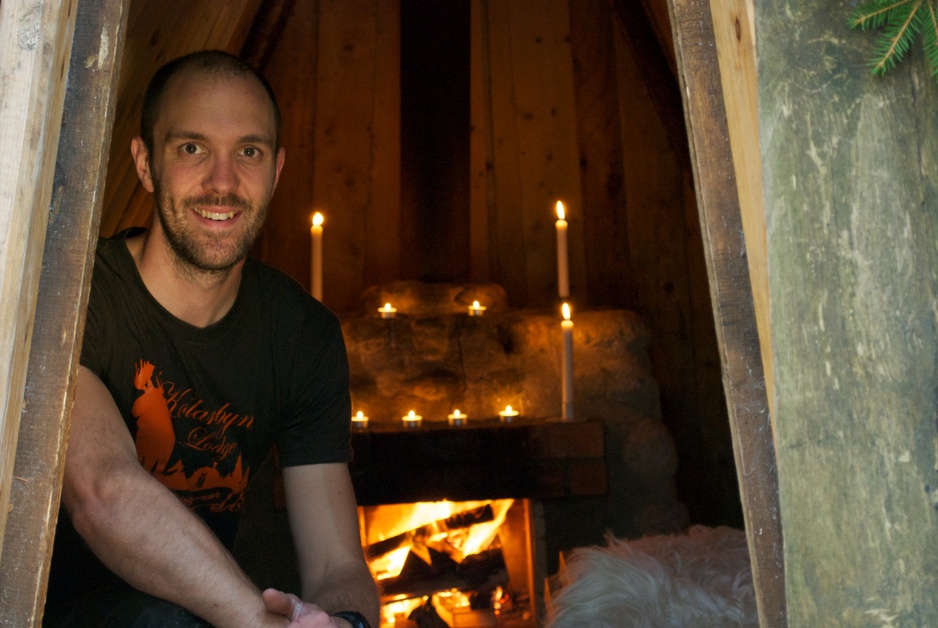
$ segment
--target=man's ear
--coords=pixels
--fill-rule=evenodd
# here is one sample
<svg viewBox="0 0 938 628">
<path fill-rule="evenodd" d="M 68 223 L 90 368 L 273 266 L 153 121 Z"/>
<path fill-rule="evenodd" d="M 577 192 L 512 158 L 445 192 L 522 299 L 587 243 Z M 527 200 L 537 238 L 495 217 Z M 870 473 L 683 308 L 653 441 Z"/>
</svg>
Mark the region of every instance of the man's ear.
<svg viewBox="0 0 938 628">
<path fill-rule="evenodd" d="M 277 184 L 279 180 L 280 173 L 282 169 L 285 159 L 285 148 L 282 146 L 278 149 L 276 157 L 275 174 L 275 178 L 274 182 L 273 189 L 276 189 Z"/>
<path fill-rule="evenodd" d="M 153 181 L 150 166 L 150 160 L 148 151 L 145 144 L 140 136 L 133 137 L 131 145 L 131 152 L 134 160 L 136 171 L 141 182 L 146 190 L 151 193 L 154 191 Z"/>
</svg>

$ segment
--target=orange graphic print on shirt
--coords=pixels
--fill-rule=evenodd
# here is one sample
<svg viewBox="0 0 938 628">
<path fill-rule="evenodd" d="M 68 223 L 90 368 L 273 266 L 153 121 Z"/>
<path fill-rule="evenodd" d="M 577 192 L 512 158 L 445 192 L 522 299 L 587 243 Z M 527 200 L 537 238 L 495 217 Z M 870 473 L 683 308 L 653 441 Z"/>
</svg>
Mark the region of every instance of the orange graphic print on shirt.
<svg viewBox="0 0 938 628">
<path fill-rule="evenodd" d="M 132 412 L 137 421 L 136 445 L 140 464 L 153 475 L 164 474 L 166 465 L 175 447 L 176 440 L 171 418 L 162 383 L 157 379 L 155 384 L 152 380 L 154 366 L 148 362 L 141 361 L 136 364 L 134 386 L 143 393 L 133 403 Z"/>
<path fill-rule="evenodd" d="M 175 386 L 154 375 L 155 366 L 142 360 L 135 364 L 134 387 L 141 392 L 131 408 L 136 421 L 135 443 L 140 464 L 159 481 L 172 490 L 190 509 L 207 508 L 213 512 L 241 510 L 249 476 L 238 443 L 231 438 L 230 427 L 251 429 L 254 418 L 232 413 L 227 404 L 214 410 L 207 410 L 191 389 L 177 390 Z"/>
</svg>

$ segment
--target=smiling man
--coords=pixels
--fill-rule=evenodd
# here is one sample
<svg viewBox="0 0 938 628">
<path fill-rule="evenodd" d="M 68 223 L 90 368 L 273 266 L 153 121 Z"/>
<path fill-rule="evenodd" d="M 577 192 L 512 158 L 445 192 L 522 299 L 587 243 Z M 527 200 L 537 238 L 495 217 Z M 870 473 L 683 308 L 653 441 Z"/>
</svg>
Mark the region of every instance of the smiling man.
<svg viewBox="0 0 938 628">
<path fill-rule="evenodd" d="M 148 230 L 134 229 L 98 243 L 63 483 L 62 503 L 44 625 L 82 626 L 359 627 L 377 622 L 378 595 L 362 555 L 353 491 L 348 472 L 350 408 L 347 359 L 338 319 L 292 280 L 246 256 L 261 229 L 284 162 L 278 106 L 267 83 L 241 60 L 222 52 L 208 50 L 172 61 L 156 73 L 145 96 L 140 135 L 130 149 L 141 183 L 154 197 L 154 213 Z M 297 595 L 257 589 L 231 556 L 247 485 L 274 445 L 281 459 L 291 527 L 303 584 Z"/>
</svg>

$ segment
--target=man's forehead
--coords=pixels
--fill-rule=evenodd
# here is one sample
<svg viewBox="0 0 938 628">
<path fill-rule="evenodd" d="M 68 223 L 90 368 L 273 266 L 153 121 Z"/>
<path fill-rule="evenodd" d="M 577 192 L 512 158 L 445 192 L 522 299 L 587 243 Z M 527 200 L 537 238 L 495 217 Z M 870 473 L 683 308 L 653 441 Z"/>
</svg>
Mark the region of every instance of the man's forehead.
<svg viewBox="0 0 938 628">
<path fill-rule="evenodd" d="M 180 107 L 186 108 L 200 103 L 200 98 L 210 97 L 214 91 L 225 91 L 225 104 L 230 105 L 232 109 L 245 101 L 231 100 L 229 91 L 242 92 L 248 102 L 253 100 L 251 110 L 268 114 L 272 133 L 276 133 L 276 125 L 274 108 L 264 87 L 255 77 L 249 74 L 238 74 L 230 72 L 205 70 L 196 68 L 181 71 L 170 79 L 162 96 L 158 116 L 156 122 L 157 126 L 169 125 L 174 127 L 175 122 L 167 119 L 167 113 L 175 118 Z"/>
<path fill-rule="evenodd" d="M 181 70 L 172 77 L 167 84 L 164 95 L 179 96 L 179 92 L 234 86 L 243 89 L 247 92 L 252 92 L 268 102 L 269 98 L 264 87 L 256 77 L 247 73 L 237 73 L 223 69 L 210 69 L 194 67 Z"/>
</svg>

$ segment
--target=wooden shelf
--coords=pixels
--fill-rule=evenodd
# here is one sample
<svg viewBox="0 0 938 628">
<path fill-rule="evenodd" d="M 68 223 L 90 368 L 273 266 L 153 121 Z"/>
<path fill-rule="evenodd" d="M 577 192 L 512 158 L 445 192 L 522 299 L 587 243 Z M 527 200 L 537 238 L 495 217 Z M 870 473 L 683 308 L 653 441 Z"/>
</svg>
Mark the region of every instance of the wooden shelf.
<svg viewBox="0 0 938 628">
<path fill-rule="evenodd" d="M 573 422 L 520 419 L 515 422 L 481 421 L 462 426 L 450 426 L 444 423 L 424 423 L 421 427 L 379 426 L 353 431 L 352 443 L 355 454 L 350 469 L 359 505 L 372 505 L 449 499 L 459 501 L 502 498 L 540 498 L 606 494 L 607 487 L 603 422 L 596 420 Z"/>
</svg>

